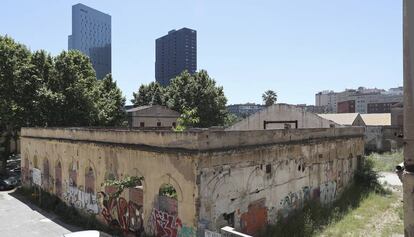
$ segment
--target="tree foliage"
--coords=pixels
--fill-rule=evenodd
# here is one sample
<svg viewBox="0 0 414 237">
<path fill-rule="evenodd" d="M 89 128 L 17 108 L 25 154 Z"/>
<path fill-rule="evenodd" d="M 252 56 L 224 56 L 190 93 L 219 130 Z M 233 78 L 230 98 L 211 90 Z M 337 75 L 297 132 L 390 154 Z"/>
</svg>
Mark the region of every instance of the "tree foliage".
<svg viewBox="0 0 414 237">
<path fill-rule="evenodd" d="M 98 82 L 98 86 L 99 100 L 97 101 L 98 111 L 98 120 L 97 124 L 104 126 L 114 126 L 119 125 L 126 120 L 125 114 L 123 110 L 125 103 L 125 99 L 122 94 L 121 90 L 118 88 L 116 83 L 113 79 L 111 74 L 109 74 L 103 79 Z"/>
<path fill-rule="evenodd" d="M 267 90 L 267 92 L 266 90 L 262 96 L 263 102 L 266 106 L 269 106 L 275 104 L 277 100 L 277 93 L 272 90 Z"/>
<path fill-rule="evenodd" d="M 146 85 L 141 85 L 137 93 L 134 92 L 133 95 L 134 98 L 130 101 L 135 105 L 133 106 L 154 105 L 162 105 L 163 103 L 163 97 L 164 89 L 159 83 L 155 82 L 151 82 L 150 84 Z"/>
<path fill-rule="evenodd" d="M 182 114 L 185 114 L 190 111 L 193 118 L 198 118 L 197 122 L 191 125 L 195 127 L 201 127 L 220 126 L 224 125 L 227 114 L 225 106 L 227 101 L 222 86 L 217 86 L 215 80 L 211 78 L 205 70 L 202 70 L 194 74 L 190 74 L 186 70 L 171 81 L 169 86 L 163 88 L 156 83 L 152 83 L 149 85 L 142 85 L 137 93 L 134 93 L 134 100 L 131 101 L 136 105 L 150 105 L 152 101 L 156 101 L 162 105 L 164 105 Z"/>
<path fill-rule="evenodd" d="M 104 186 L 110 186 L 116 188 L 116 191 L 110 195 L 110 196 L 114 198 L 118 198 L 126 188 L 133 188 L 139 185 L 142 185 L 142 181 L 144 180 L 144 177 L 140 176 L 126 176 L 125 178 L 120 180 L 112 179 L 105 180 L 105 182 L 101 185 Z"/>
<path fill-rule="evenodd" d="M 195 109 L 189 110 L 185 109 L 177 120 L 177 125 L 175 129 L 174 127 L 174 131 L 180 132 L 185 130 L 190 127 L 194 127 L 195 125 L 199 123 L 200 119 L 197 115 L 197 110 Z"/>
<path fill-rule="evenodd" d="M 0 135 L 5 138 L 0 146 L 2 166 L 0 171 L 4 172 L 5 163 L 10 154 L 10 139 L 16 136 L 21 127 L 26 126 L 100 126 L 117 125 L 123 121 L 123 108 L 125 101 L 120 90 L 110 75 L 100 82 L 96 78 L 95 72 L 88 57 L 78 51 L 62 52 L 54 58 L 44 50 L 32 52 L 23 45 L 15 42 L 11 37 L 0 36 Z"/>
</svg>

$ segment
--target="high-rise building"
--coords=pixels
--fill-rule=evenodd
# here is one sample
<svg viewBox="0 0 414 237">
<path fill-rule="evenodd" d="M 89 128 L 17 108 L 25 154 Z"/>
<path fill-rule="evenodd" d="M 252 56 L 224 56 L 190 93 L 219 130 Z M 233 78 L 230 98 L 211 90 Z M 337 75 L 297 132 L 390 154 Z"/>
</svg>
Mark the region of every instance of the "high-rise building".
<svg viewBox="0 0 414 237">
<path fill-rule="evenodd" d="M 196 31 L 188 28 L 181 28 L 183 29 L 169 31 L 168 34 L 160 38 L 156 39 L 156 52 L 155 73 L 156 81 L 164 86 L 169 85 L 170 80 L 186 70 L 191 74 L 196 72 L 197 68 L 197 40 Z"/>
<path fill-rule="evenodd" d="M 96 72 L 97 78 L 100 79 L 104 78 L 109 73 L 111 73 L 111 16 L 84 5 L 82 4 L 77 4 L 72 6 L 72 35 L 68 35 L 68 48 L 69 50 L 73 49 L 81 51 L 89 57 Z"/>
</svg>

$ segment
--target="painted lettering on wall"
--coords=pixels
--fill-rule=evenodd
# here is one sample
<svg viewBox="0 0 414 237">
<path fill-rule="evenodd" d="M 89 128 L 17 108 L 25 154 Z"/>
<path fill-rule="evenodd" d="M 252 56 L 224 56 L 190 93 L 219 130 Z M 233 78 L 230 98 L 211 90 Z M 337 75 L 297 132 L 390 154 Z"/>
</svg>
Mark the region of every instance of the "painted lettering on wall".
<svg viewBox="0 0 414 237">
<path fill-rule="evenodd" d="M 63 199 L 68 203 L 79 209 L 83 210 L 90 213 L 97 214 L 99 213 L 98 203 L 97 202 L 97 198 L 95 194 L 82 191 L 82 187 L 79 187 L 68 185 L 67 186 L 66 190 L 63 195 Z"/>
<path fill-rule="evenodd" d="M 104 192 L 100 192 L 99 194 L 102 201 L 101 210 L 101 214 L 107 223 L 109 225 L 114 228 L 119 228 L 123 233 L 126 236 L 130 234 L 133 234 L 137 236 L 144 232 L 143 215 L 143 211 L 142 204 L 138 204 L 132 201 L 127 201 L 125 198 L 121 197 L 116 198 Z"/>
<path fill-rule="evenodd" d="M 155 233 L 154 233 L 156 237 L 177 237 L 179 232 L 182 226 L 182 223 L 179 217 L 168 213 L 154 208 L 152 212 L 151 217 L 149 223 L 154 227 Z"/>
<path fill-rule="evenodd" d="M 299 209 L 303 207 L 304 202 L 310 199 L 311 198 L 310 193 L 311 188 L 308 186 L 304 186 L 302 189 L 296 192 L 289 192 L 287 196 L 286 196 L 281 200 L 279 204 L 280 206 L 279 211 L 282 216 L 283 217 L 287 217 L 292 210 Z"/>
</svg>

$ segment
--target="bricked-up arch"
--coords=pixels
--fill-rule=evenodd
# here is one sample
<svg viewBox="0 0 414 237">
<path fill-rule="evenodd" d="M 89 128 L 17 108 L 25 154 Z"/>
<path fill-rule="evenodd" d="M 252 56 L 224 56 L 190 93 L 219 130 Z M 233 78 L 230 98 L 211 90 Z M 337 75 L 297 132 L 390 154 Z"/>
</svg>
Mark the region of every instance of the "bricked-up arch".
<svg viewBox="0 0 414 237">
<path fill-rule="evenodd" d="M 85 175 L 85 191 L 86 193 L 90 193 L 94 194 L 95 192 L 95 176 L 94 171 L 92 167 L 90 167 L 86 170 Z"/>
<path fill-rule="evenodd" d="M 69 186 L 76 187 L 77 185 L 77 172 L 78 174 L 77 169 L 78 169 L 77 164 L 76 162 L 72 162 L 69 167 Z"/>
<path fill-rule="evenodd" d="M 178 212 L 177 189 L 176 191 L 175 187 L 171 184 L 162 184 L 159 190 L 158 203 L 158 209 L 161 211 L 169 213 L 170 215 L 177 216 Z"/>
<path fill-rule="evenodd" d="M 43 162 L 42 183 L 44 189 L 47 190 L 49 189 L 50 174 L 49 167 L 49 161 L 46 157 L 43 161 Z"/>
<path fill-rule="evenodd" d="M 56 196 L 61 197 L 62 197 L 62 169 L 61 162 L 59 161 L 56 166 L 55 169 L 55 192 Z"/>
<path fill-rule="evenodd" d="M 36 155 L 35 154 L 33 161 L 33 167 L 38 169 L 38 159 Z"/>
</svg>

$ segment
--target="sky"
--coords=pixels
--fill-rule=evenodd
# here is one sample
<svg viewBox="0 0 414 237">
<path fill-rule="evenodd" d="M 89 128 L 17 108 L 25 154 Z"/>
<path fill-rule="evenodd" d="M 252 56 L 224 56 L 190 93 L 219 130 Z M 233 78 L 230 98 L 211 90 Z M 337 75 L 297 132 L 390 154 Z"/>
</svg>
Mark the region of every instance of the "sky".
<svg viewBox="0 0 414 237">
<path fill-rule="evenodd" d="M 227 0 L 87 0 L 80 1 L 63 0 L 1 0 L 0 13 L 0 35 L 8 35 L 33 50 L 43 49 L 55 56 L 67 48 L 67 36 L 71 34 L 71 5 L 82 3 L 112 16 L 112 75 L 129 103 L 133 93 L 142 85 L 155 80 L 155 39 L 167 34 L 169 30 L 185 27 L 197 30 L 197 49 L 198 69 L 205 69 L 218 85 L 223 86 L 229 104 L 252 102 L 262 103 L 261 93 L 269 89 L 276 91 L 278 95 L 278 102 L 294 104 L 314 104 L 316 93 L 323 90 L 331 90 L 340 91 L 346 88 L 368 87 L 387 88 L 402 86 L 403 65 L 402 60 L 402 1 L 392 0 Z"/>
</svg>

